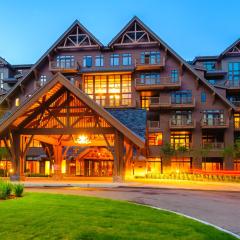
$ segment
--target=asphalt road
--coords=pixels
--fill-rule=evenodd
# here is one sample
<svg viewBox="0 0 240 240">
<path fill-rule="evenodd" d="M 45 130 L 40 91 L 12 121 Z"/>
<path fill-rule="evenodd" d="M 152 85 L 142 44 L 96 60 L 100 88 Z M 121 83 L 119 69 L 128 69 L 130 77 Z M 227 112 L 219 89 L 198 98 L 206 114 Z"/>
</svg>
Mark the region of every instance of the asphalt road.
<svg viewBox="0 0 240 240">
<path fill-rule="evenodd" d="M 127 187 L 105 188 L 80 188 L 76 187 L 64 188 L 54 188 L 28 188 L 27 191 L 36 192 L 45 192 L 67 194 L 81 195 L 99 197 L 121 200 L 125 200 L 138 203 L 149 205 L 166 209 L 182 213 L 216 225 L 239 235 L 240 235 L 240 192 L 226 191 L 195 190 L 181 189 L 153 188 Z"/>
</svg>

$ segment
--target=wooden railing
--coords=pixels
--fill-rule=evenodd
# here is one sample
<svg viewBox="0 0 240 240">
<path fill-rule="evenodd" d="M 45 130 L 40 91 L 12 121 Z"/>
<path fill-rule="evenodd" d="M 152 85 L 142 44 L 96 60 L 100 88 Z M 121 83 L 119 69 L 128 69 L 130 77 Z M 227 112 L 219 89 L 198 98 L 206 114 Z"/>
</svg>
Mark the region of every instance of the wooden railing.
<svg viewBox="0 0 240 240">
<path fill-rule="evenodd" d="M 228 123 L 227 123 L 226 119 L 222 118 L 203 118 L 201 121 L 201 126 L 204 127 L 209 127 L 207 128 L 216 127 L 228 127 Z"/>
<path fill-rule="evenodd" d="M 236 80 L 227 80 L 227 81 L 226 85 L 231 88 L 240 88 L 240 79 Z"/>
<path fill-rule="evenodd" d="M 160 122 L 158 121 L 148 121 L 147 124 L 148 124 L 148 128 L 151 129 L 156 129 L 160 128 Z"/>
<path fill-rule="evenodd" d="M 168 86 L 180 84 L 180 79 L 178 78 L 174 78 L 170 76 L 165 76 L 167 77 L 151 78 L 136 78 L 135 81 L 135 85 L 138 86 L 151 86 L 156 85 L 161 86 Z"/>
<path fill-rule="evenodd" d="M 65 62 L 50 61 L 49 63 L 49 67 L 50 71 L 59 71 L 68 72 L 68 71 L 70 72 L 79 70 L 79 65 L 77 61 Z"/>
<path fill-rule="evenodd" d="M 157 59 L 155 59 L 151 58 L 153 59 L 149 58 L 150 59 L 139 58 L 135 59 L 135 67 L 148 66 L 164 66 L 165 64 L 165 58 L 164 56 L 160 56 L 160 59 L 155 58 Z"/>
<path fill-rule="evenodd" d="M 172 128 L 195 128 L 196 126 L 196 121 L 191 119 L 184 119 L 186 118 L 181 119 L 177 119 L 173 118 L 174 119 L 170 119 L 169 122 L 169 127 Z"/>
<path fill-rule="evenodd" d="M 191 108 L 195 107 L 195 98 L 193 97 L 185 99 L 181 99 L 177 101 L 171 98 L 172 97 L 167 98 L 155 97 L 150 97 L 149 99 L 150 103 L 150 107 L 163 107 L 180 108 Z"/>
<path fill-rule="evenodd" d="M 208 150 L 214 149 L 212 150 L 217 149 L 223 149 L 224 147 L 224 142 L 215 142 L 209 143 L 211 142 L 205 142 L 207 143 L 203 143 L 202 146 L 204 149 L 210 149 Z"/>
</svg>

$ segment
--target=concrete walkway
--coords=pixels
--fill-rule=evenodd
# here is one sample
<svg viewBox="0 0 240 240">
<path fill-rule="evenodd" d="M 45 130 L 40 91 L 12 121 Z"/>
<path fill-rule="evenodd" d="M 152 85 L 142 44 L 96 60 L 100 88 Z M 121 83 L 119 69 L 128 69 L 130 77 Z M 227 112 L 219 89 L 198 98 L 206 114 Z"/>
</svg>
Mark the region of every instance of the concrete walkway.
<svg viewBox="0 0 240 240">
<path fill-rule="evenodd" d="M 26 191 L 31 192 L 43 192 L 64 194 L 68 194 L 90 196 L 114 199 L 119 200 L 124 200 L 149 205 L 166 209 L 182 213 L 216 225 L 234 233 L 240 235 L 240 191 L 230 191 L 226 189 L 230 186 L 226 185 L 222 186 L 222 190 L 217 190 L 221 187 L 217 186 L 218 189 L 214 188 L 214 185 L 210 185 L 203 190 L 193 190 L 180 188 L 181 185 L 176 188 L 172 185 L 163 184 L 163 188 L 159 183 L 156 188 L 152 185 L 140 183 L 133 183 L 130 185 L 129 183 L 124 186 L 118 186 L 108 185 L 108 187 L 86 188 L 74 187 L 36 187 L 27 188 Z M 187 187 L 190 187 L 189 182 Z"/>
</svg>

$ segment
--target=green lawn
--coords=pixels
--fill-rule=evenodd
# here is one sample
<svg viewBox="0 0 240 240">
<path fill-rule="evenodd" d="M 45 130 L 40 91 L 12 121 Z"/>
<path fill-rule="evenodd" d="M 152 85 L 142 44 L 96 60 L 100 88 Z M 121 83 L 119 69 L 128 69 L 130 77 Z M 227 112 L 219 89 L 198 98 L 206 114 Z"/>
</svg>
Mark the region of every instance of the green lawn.
<svg viewBox="0 0 240 240">
<path fill-rule="evenodd" d="M 171 213 L 131 204 L 124 202 L 85 197 L 63 195 L 59 195 L 36 193 L 26 193 L 24 197 L 16 199 L 4 201 L 0 201 L 0 214 L 1 218 L 0 225 L 0 239 L 19 240 L 17 239 L 28 240 L 39 239 L 43 240 L 80 239 L 88 240 L 93 239 L 108 239 L 113 240 L 118 239 L 133 240 L 137 239 L 156 240 L 179 240 L 177 239 L 186 240 L 208 240 L 236 239 L 224 233 L 220 232 L 213 228 Z"/>
</svg>

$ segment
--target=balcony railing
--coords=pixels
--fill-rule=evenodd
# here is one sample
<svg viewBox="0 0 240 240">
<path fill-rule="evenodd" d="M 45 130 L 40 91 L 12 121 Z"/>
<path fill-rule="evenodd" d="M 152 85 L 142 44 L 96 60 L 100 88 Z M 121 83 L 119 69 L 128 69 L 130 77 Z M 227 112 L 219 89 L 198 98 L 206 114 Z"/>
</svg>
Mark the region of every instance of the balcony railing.
<svg viewBox="0 0 240 240">
<path fill-rule="evenodd" d="M 143 70 L 156 69 L 160 69 L 164 67 L 165 65 L 165 57 L 160 57 L 160 59 L 158 58 L 153 58 L 145 59 L 143 58 L 135 59 L 135 69 L 138 70 Z"/>
<path fill-rule="evenodd" d="M 224 142 L 210 142 L 212 143 L 208 142 L 206 142 L 202 144 L 202 147 L 205 149 L 214 150 L 219 149 L 219 150 L 224 148 Z"/>
<path fill-rule="evenodd" d="M 150 101 L 149 106 L 151 108 L 170 108 L 174 109 L 183 108 L 194 108 L 195 106 L 195 98 L 193 97 L 185 99 L 185 98 L 180 99 L 176 100 L 177 99 L 172 99 L 171 97 L 167 98 L 155 97 L 150 97 Z"/>
<path fill-rule="evenodd" d="M 240 79 L 236 79 L 238 80 L 229 80 L 226 82 L 226 86 L 228 86 L 230 88 L 235 88 L 233 89 L 238 88 L 236 89 L 240 88 Z"/>
<path fill-rule="evenodd" d="M 165 76 L 167 77 L 151 78 L 136 78 L 135 81 L 136 90 L 148 90 L 155 89 L 172 88 L 179 88 L 181 85 L 181 81 L 179 77 L 177 78 L 173 78 L 170 76 Z"/>
<path fill-rule="evenodd" d="M 196 121 L 191 119 L 176 119 L 174 118 L 169 120 L 169 125 L 170 129 L 192 129 L 196 127 Z"/>
<path fill-rule="evenodd" d="M 78 63 L 77 61 L 65 62 L 50 61 L 49 63 L 49 67 L 50 71 L 68 72 L 78 72 L 79 68 L 80 68 Z"/>
<path fill-rule="evenodd" d="M 226 128 L 230 125 L 229 124 L 226 120 L 227 119 L 221 118 L 203 118 L 201 121 L 201 127 L 204 128 Z"/>
<path fill-rule="evenodd" d="M 158 130 L 160 127 L 160 122 L 158 121 L 149 121 L 147 122 L 148 128 L 148 130 L 151 130 L 149 131 L 154 130 Z"/>
</svg>

